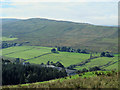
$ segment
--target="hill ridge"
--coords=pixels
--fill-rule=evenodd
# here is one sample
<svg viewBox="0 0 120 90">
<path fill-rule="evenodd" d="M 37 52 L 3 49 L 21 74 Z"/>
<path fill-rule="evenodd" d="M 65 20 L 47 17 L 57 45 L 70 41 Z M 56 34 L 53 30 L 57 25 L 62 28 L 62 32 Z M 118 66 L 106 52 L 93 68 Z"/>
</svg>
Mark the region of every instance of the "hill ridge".
<svg viewBox="0 0 120 90">
<path fill-rule="evenodd" d="M 77 23 L 66 21 L 60 21 L 36 18 L 33 19 L 19 20 L 15 22 L 3 23 L 2 28 L 3 26 L 3 31 L 2 33 L 4 37 L 8 37 L 11 35 L 19 39 L 10 42 L 17 42 L 21 43 L 27 41 L 31 42 L 30 43 L 26 45 L 32 45 L 49 46 L 70 46 L 76 48 L 84 48 L 89 49 L 95 51 L 111 50 L 112 51 L 117 52 L 117 34 L 118 32 L 116 27 L 102 26 L 94 25 L 83 23 Z"/>
</svg>

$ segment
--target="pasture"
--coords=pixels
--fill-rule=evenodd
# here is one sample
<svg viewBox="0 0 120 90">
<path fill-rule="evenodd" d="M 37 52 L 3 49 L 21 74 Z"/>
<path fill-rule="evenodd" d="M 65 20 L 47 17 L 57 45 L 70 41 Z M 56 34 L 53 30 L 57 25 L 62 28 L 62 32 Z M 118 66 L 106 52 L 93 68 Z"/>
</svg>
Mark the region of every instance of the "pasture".
<svg viewBox="0 0 120 90">
<path fill-rule="evenodd" d="M 90 62 L 85 64 L 86 65 L 80 66 L 78 66 L 74 69 L 80 70 L 84 68 L 88 68 L 87 69 L 91 67 L 98 66 L 99 66 L 103 69 L 112 70 L 118 70 L 118 57 L 116 54 L 115 57 L 111 58 L 112 57 L 100 57 L 95 59 L 91 59 L 91 61 Z"/>
<path fill-rule="evenodd" d="M 17 39 L 19 38 L 14 38 L 2 37 L 2 41 L 12 41 Z"/>
<path fill-rule="evenodd" d="M 16 47 L 11 47 L 3 49 L 2 48 L 2 52 L 3 56 L 13 58 L 18 58 L 27 60 L 27 62 L 38 64 L 44 63 L 45 65 L 48 61 L 52 61 L 56 63 L 58 61 L 62 63 L 65 67 L 67 67 L 74 64 L 77 64 L 86 60 L 90 58 L 90 54 L 76 53 L 65 52 L 51 53 L 51 51 L 52 47 L 48 47 L 34 46 L 14 46 Z M 84 68 L 88 68 L 96 66 L 99 66 L 104 69 L 111 70 L 111 69 L 113 70 L 118 69 L 118 55 L 114 55 L 116 56 L 112 58 L 108 57 L 101 57 L 89 60 L 91 61 L 82 66 L 78 66 L 73 69 L 75 69 L 79 70 Z M 97 54 L 94 56 L 98 56 L 101 54 Z"/>
<path fill-rule="evenodd" d="M 90 54 L 75 53 L 63 52 L 55 53 L 51 53 L 51 49 L 53 48 L 48 47 L 32 46 L 15 46 L 17 47 L 12 47 L 4 49 L 2 51 L 3 56 L 14 58 L 18 58 L 25 59 L 31 63 L 39 64 L 44 63 L 46 64 L 48 61 L 52 61 L 55 62 L 59 61 L 65 66 L 69 66 L 69 65 L 78 63 L 84 60 L 89 59 L 90 55 Z"/>
</svg>

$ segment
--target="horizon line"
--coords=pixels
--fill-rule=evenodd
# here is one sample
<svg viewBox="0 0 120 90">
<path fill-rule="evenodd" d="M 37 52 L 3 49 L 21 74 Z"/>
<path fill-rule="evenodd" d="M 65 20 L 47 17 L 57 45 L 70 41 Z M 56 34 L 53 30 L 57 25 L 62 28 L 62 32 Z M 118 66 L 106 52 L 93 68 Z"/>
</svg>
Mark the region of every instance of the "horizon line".
<svg viewBox="0 0 120 90">
<path fill-rule="evenodd" d="M 93 25 L 104 26 L 119 26 L 117 25 L 110 25 L 96 24 L 90 22 L 80 21 L 67 20 L 63 19 L 47 18 L 45 17 L 34 17 L 24 18 L 10 17 L 0 17 L 0 19 L 18 19 L 23 20 L 34 19 L 38 19 L 36 18 L 41 19 L 52 20 L 57 21 L 70 22 L 77 23 L 81 23 Z"/>
</svg>

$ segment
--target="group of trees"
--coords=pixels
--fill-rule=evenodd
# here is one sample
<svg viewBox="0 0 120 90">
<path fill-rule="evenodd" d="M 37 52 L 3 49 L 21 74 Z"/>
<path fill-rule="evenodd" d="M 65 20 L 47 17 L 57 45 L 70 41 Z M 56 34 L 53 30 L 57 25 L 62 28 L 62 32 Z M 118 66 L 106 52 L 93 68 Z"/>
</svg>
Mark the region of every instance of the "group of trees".
<svg viewBox="0 0 120 90">
<path fill-rule="evenodd" d="M 59 78 L 67 76 L 67 74 L 65 70 L 62 70 L 60 71 L 54 68 L 44 67 L 40 66 L 42 65 L 31 64 L 33 65 L 29 64 L 25 65 L 21 64 L 17 64 L 11 63 L 7 64 L 3 63 L 2 66 L 2 77 L 3 75 L 2 80 L 3 78 L 2 83 L 4 85 L 11 85 L 20 84 L 29 83 L 36 82 L 45 81 L 57 78 Z M 8 61 L 10 60 L 5 60 Z"/>
<path fill-rule="evenodd" d="M 52 62 L 48 61 L 47 64 L 48 65 L 52 65 L 58 67 L 64 68 L 64 66 L 58 61 L 55 63 L 51 61 Z"/>
<path fill-rule="evenodd" d="M 52 49 L 51 50 L 52 53 L 56 53 L 58 51 L 54 48 Z"/>
<path fill-rule="evenodd" d="M 110 54 L 112 53 L 106 52 L 102 52 L 100 56 L 103 57 L 114 57 L 114 55 Z"/>
<path fill-rule="evenodd" d="M 84 68 L 81 70 L 77 70 L 78 75 L 80 73 L 88 72 L 101 70 L 100 67 L 96 66 L 90 68 L 89 69 L 85 68 Z"/>
<path fill-rule="evenodd" d="M 57 50 L 54 48 L 51 50 L 51 52 L 56 53 L 58 51 L 65 52 L 70 52 L 83 53 L 88 54 L 87 50 L 86 49 L 80 50 L 82 49 L 72 49 L 74 48 L 63 46 L 65 47 L 57 47 Z"/>
<path fill-rule="evenodd" d="M 1 44 L 2 47 L 0 47 L 1 48 L 6 48 L 14 46 L 21 46 L 23 44 L 14 43 L 2 42 L 2 46 Z"/>
</svg>

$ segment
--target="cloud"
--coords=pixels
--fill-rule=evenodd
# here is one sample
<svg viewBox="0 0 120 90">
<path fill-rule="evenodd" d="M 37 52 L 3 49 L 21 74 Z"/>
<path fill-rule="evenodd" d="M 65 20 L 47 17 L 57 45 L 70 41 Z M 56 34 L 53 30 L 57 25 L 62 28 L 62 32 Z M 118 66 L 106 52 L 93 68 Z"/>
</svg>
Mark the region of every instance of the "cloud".
<svg viewBox="0 0 120 90">
<path fill-rule="evenodd" d="M 28 2 L 13 2 L 8 4 L 10 6 L 6 8 L 2 8 L 2 17 L 11 18 L 11 17 L 16 18 L 36 18 L 34 17 L 41 18 L 46 18 L 60 20 L 64 20 L 78 22 L 82 22 L 105 25 L 115 25 L 117 21 L 117 17 L 118 13 L 117 8 L 117 3 L 103 2 L 84 2 L 59 2 L 61 3 L 57 2 L 33 2 L 35 3 L 31 2 L 27 3 Z M 7 5 L 8 3 L 7 1 L 6 3 L 2 3 L 5 5 Z"/>
<path fill-rule="evenodd" d="M 98 0 L 100 1 L 96 0 L 2 0 L 0 1 L 9 2 L 119 2 L 119 0 Z"/>
</svg>

